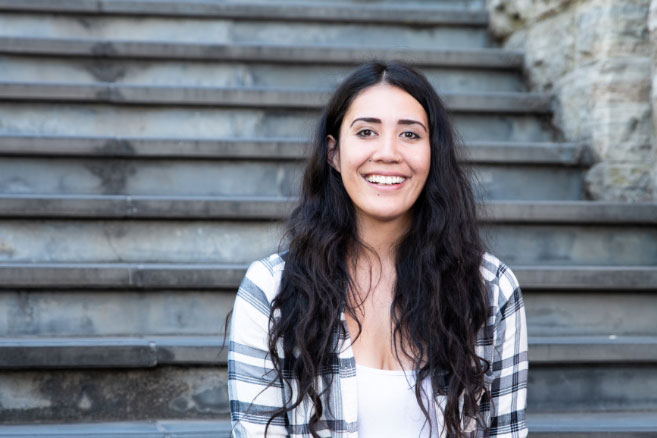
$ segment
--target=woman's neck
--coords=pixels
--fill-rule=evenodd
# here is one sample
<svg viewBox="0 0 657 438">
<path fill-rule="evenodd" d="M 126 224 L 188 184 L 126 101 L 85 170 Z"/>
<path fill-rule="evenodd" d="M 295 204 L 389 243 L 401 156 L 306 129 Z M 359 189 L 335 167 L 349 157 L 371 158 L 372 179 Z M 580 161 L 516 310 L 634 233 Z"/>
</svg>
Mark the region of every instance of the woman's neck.
<svg viewBox="0 0 657 438">
<path fill-rule="evenodd" d="M 357 218 L 358 234 L 359 238 L 366 248 L 366 251 L 372 251 L 379 259 L 391 261 L 395 259 L 396 247 L 408 230 L 411 224 L 411 220 L 409 215 L 402 216 L 391 220 L 381 221 L 371 217 L 361 215 Z"/>
</svg>

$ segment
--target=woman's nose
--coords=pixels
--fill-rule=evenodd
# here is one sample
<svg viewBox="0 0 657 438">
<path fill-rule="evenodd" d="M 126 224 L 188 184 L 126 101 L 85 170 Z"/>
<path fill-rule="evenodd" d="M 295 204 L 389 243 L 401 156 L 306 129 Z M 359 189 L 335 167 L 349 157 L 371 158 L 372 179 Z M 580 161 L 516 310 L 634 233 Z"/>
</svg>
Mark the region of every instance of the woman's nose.
<svg viewBox="0 0 657 438">
<path fill-rule="evenodd" d="M 399 162 L 401 158 L 398 141 L 396 135 L 383 135 L 372 158 L 374 161 L 393 162 Z"/>
</svg>

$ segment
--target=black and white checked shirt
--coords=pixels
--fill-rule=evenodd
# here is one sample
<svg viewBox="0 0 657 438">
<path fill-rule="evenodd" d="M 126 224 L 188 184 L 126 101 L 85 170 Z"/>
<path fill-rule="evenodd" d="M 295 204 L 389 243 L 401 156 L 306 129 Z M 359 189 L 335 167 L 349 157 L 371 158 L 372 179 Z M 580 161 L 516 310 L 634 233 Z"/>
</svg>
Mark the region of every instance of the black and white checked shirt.
<svg viewBox="0 0 657 438">
<path fill-rule="evenodd" d="M 265 425 L 273 408 L 282 407 L 285 400 L 296 400 L 296 383 L 290 378 L 284 384 L 277 378 L 268 355 L 268 322 L 270 314 L 270 304 L 278 291 L 285 261 L 278 253 L 251 264 L 239 288 L 232 317 L 228 366 L 229 397 L 234 438 L 259 438 L 264 436 Z M 489 436 L 501 438 L 525 438 L 528 433 L 525 421 L 526 389 L 528 365 L 526 323 L 522 294 L 516 278 L 510 269 L 491 254 L 485 253 L 480 267 L 488 290 L 490 303 L 487 324 L 479 332 L 475 347 L 478 355 L 492 363 L 484 381 L 491 393 L 490 402 L 482 401 L 480 408 L 489 427 Z M 324 437 L 358 438 L 356 366 L 349 338 L 339 339 L 336 365 L 329 370 L 333 374 L 330 395 L 322 400 L 325 407 L 318 433 Z M 286 418 L 278 417 L 272 422 L 268 432 L 269 437 L 311 438 L 308 425 L 312 412 L 310 403 L 305 403 L 287 414 Z M 463 425 L 471 438 L 485 437 L 485 431 L 472 421 Z M 325 379 L 318 378 L 320 394 Z M 442 413 L 438 410 L 435 415 L 442 417 Z"/>
</svg>

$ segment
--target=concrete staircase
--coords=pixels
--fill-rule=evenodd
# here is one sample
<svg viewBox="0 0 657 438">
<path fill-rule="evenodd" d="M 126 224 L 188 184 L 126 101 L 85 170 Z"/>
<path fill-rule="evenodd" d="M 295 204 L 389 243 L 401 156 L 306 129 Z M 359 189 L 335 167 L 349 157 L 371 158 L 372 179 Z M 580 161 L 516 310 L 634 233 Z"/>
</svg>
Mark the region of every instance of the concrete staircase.
<svg viewBox="0 0 657 438">
<path fill-rule="evenodd" d="M 657 204 L 631 205 L 585 201 L 581 173 L 591 162 L 582 146 L 563 142 L 551 123 L 551 96 L 528 93 L 522 84 L 522 53 L 498 49 L 488 37 L 484 0 L 395 2 L 391 1 L 221 2 L 217 0 L 0 0 L 0 383 L 0 437 L 228 437 L 229 430 L 223 323 L 247 263 L 277 250 L 281 219 L 289 213 L 304 153 L 318 111 L 333 86 L 359 63 L 372 57 L 402 59 L 416 64 L 443 95 L 465 140 L 486 207 L 480 216 L 493 253 L 512 267 L 524 291 L 529 325 L 531 366 L 527 414 L 532 438 L 657 437 Z"/>
</svg>

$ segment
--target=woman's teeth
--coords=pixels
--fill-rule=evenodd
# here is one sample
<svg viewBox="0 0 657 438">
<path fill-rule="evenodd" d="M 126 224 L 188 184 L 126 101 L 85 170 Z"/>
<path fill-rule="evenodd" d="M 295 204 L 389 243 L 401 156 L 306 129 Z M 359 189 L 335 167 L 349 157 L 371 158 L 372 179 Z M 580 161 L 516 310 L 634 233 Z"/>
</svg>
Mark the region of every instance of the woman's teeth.
<svg viewBox="0 0 657 438">
<path fill-rule="evenodd" d="M 391 185 L 392 184 L 399 184 L 403 182 L 406 178 L 399 176 L 390 176 L 374 175 L 370 175 L 365 178 L 368 182 L 379 184 Z"/>
</svg>

